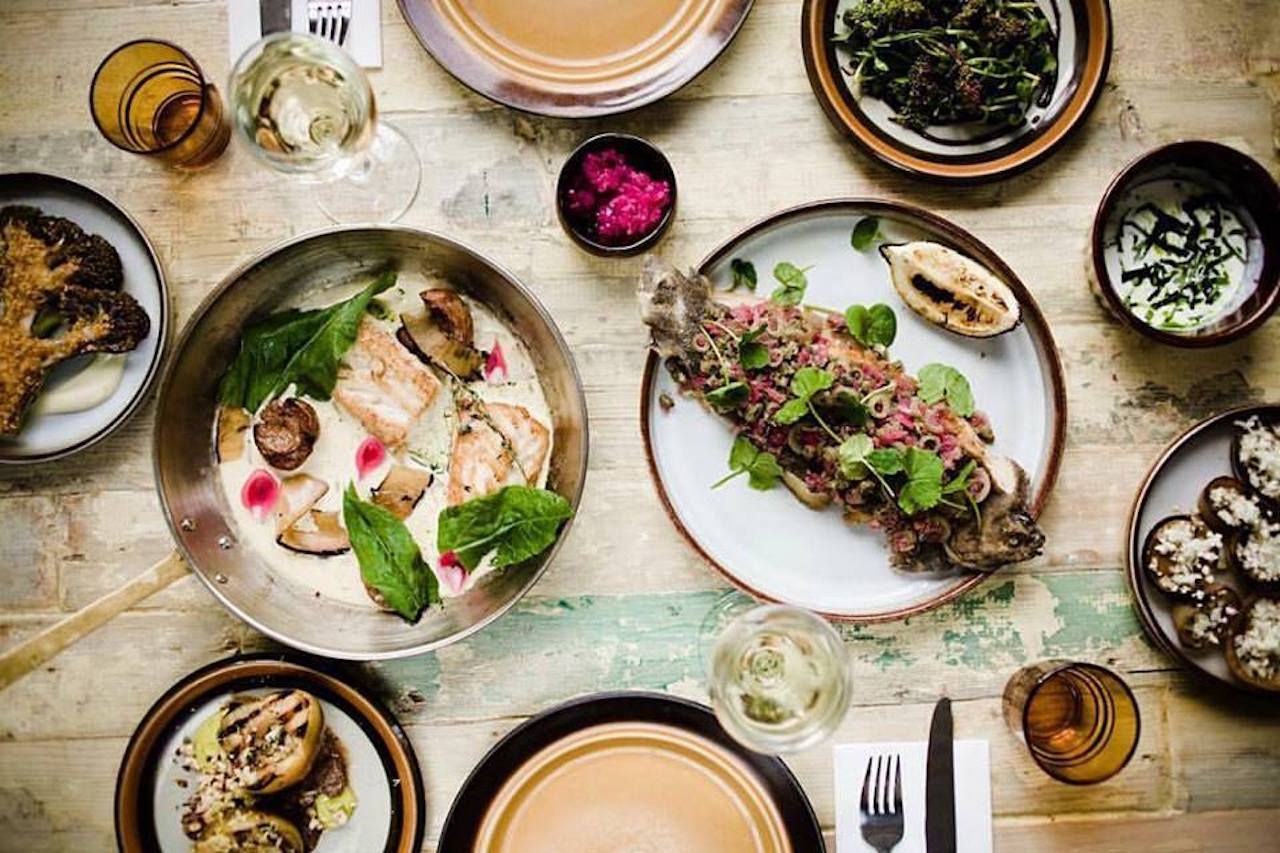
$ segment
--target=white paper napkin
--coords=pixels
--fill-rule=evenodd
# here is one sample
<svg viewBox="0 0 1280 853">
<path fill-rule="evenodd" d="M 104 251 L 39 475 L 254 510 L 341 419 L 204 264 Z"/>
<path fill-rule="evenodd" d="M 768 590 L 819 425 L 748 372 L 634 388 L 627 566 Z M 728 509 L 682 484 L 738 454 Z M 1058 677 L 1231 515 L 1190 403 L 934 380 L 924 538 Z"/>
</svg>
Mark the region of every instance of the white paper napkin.
<svg viewBox="0 0 1280 853">
<path fill-rule="evenodd" d="M 361 67 L 380 68 L 382 63 L 380 0 L 353 0 L 352 18 L 345 48 Z M 230 61 L 232 66 L 246 49 L 261 37 L 260 0 L 228 0 L 228 25 Z M 291 0 L 292 29 L 297 32 L 308 32 L 307 0 Z"/>
<path fill-rule="evenodd" d="M 925 794 L 926 742 L 887 742 L 840 745 L 835 747 L 836 853 L 875 853 L 875 849 L 863 840 L 860 827 L 860 803 L 863 783 L 869 760 L 877 754 L 901 754 L 904 821 L 904 836 L 892 853 L 925 853 L 924 827 L 926 806 Z M 957 853 L 990 853 L 992 846 L 992 823 L 989 745 L 986 740 L 959 740 L 954 742 Z"/>
</svg>

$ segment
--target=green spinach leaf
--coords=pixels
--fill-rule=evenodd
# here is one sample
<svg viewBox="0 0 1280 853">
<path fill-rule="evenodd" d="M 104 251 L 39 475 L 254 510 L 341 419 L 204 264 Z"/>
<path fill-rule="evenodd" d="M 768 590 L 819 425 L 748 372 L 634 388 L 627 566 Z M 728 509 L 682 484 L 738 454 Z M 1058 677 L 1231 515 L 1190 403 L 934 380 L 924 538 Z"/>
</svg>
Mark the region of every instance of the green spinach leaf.
<svg viewBox="0 0 1280 853">
<path fill-rule="evenodd" d="M 473 499 L 441 510 L 438 520 L 437 548 L 442 553 L 452 550 L 465 568 L 473 571 L 488 553 L 495 552 L 493 566 L 500 567 L 516 564 L 537 555 L 553 544 L 563 523 L 573 515 L 569 501 L 552 491 L 524 486 L 510 485 L 493 494 Z"/>
<path fill-rule="evenodd" d="M 377 591 L 388 606 L 409 622 L 415 622 L 423 609 L 440 600 L 437 578 L 431 568 L 423 561 L 419 547 L 402 521 L 385 509 L 359 498 L 354 486 L 349 484 L 343 495 L 343 520 L 365 584 Z"/>
</svg>

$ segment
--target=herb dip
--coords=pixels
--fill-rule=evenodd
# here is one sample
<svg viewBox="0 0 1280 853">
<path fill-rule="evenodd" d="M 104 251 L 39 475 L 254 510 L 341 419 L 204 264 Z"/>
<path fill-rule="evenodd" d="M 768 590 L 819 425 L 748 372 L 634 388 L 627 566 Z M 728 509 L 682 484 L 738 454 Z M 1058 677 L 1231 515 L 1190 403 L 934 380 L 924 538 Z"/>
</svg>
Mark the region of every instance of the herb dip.
<svg viewBox="0 0 1280 853">
<path fill-rule="evenodd" d="M 1153 328 L 1176 333 L 1199 329 L 1238 306 L 1248 294 L 1244 288 L 1250 253 L 1250 230 L 1242 214 L 1229 198 L 1207 185 L 1184 177 L 1157 177 L 1135 185 L 1120 198 L 1109 223 L 1106 243 L 1108 272 L 1121 300 L 1132 314 Z"/>
</svg>

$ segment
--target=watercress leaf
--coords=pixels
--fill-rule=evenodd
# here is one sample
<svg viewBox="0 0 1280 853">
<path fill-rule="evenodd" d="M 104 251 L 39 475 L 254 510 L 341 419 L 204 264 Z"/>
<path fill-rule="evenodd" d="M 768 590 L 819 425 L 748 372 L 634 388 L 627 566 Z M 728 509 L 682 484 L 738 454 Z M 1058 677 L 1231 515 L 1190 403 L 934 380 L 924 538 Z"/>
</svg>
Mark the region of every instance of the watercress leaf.
<svg viewBox="0 0 1280 853">
<path fill-rule="evenodd" d="M 975 409 L 975 403 L 970 385 L 965 377 L 957 370 L 944 364 L 932 363 L 921 368 L 917 375 L 920 396 L 926 403 L 934 403 L 945 398 L 955 413 L 963 417 L 971 416 Z"/>
<path fill-rule="evenodd" d="M 853 229 L 851 236 L 851 245 L 858 252 L 864 251 L 869 248 L 878 235 L 879 229 L 879 218 L 872 216 L 861 218 Z"/>
<path fill-rule="evenodd" d="M 746 437 L 737 436 L 731 448 L 729 466 L 731 470 L 747 470 L 760 452 Z"/>
<path fill-rule="evenodd" d="M 739 287 L 745 287 L 754 292 L 758 282 L 757 274 L 753 263 L 739 258 L 732 258 L 730 265 L 732 279 L 731 290 L 735 290 Z"/>
<path fill-rule="evenodd" d="M 706 394 L 706 400 L 717 408 L 726 409 L 735 407 L 746 401 L 749 396 L 748 386 L 742 382 L 731 382 Z"/>
<path fill-rule="evenodd" d="M 866 460 L 867 464 L 880 474 L 887 477 L 904 471 L 904 460 L 901 452 L 891 448 L 884 448 L 867 453 Z"/>
<path fill-rule="evenodd" d="M 756 458 L 748 468 L 748 483 L 751 488 L 758 490 L 768 490 L 774 487 L 782 477 L 783 471 L 774 454 L 766 452 L 759 452 Z"/>
<path fill-rule="evenodd" d="M 552 491 L 513 484 L 505 487 L 498 492 L 443 509 L 438 516 L 437 548 L 441 553 L 452 551 L 467 570 L 474 570 L 488 553 L 494 552 L 493 567 L 502 567 L 519 563 L 541 553 L 554 543 L 561 527 L 574 513 L 567 499 Z"/>
<path fill-rule="evenodd" d="M 898 495 L 898 506 L 910 516 L 932 508 L 942 499 L 942 480 L 944 465 L 941 458 L 935 453 L 914 448 L 908 448 L 903 457 L 903 471 L 908 479 L 900 489 Z"/>
<path fill-rule="evenodd" d="M 955 412 L 962 417 L 969 417 L 975 412 L 975 402 L 969 382 L 960 372 L 954 370 L 948 377 L 946 393 L 948 403 Z"/>
<path fill-rule="evenodd" d="M 782 425 L 786 425 L 793 424 L 805 416 L 808 412 L 807 404 L 805 400 L 797 399 L 792 399 L 783 404 L 773 416 L 772 420 L 776 423 Z"/>
<path fill-rule="evenodd" d="M 850 334 L 854 339 L 863 345 L 867 345 L 867 327 L 870 319 L 868 309 L 861 305 L 851 305 L 846 309 L 845 318 Z"/>
<path fill-rule="evenodd" d="M 767 366 L 770 362 L 770 356 L 768 348 L 764 345 L 744 337 L 740 344 L 739 355 L 739 362 L 745 370 L 754 370 Z"/>
<path fill-rule="evenodd" d="M 952 494 L 966 489 L 969 479 L 976 467 L 976 462 L 971 459 L 961 469 L 954 477 L 943 486 L 942 493 L 944 495 Z"/>
<path fill-rule="evenodd" d="M 838 448 L 838 458 L 841 470 L 845 477 L 855 480 L 867 476 L 867 458 L 874 448 L 874 444 L 870 436 L 860 433 L 847 438 Z"/>
<path fill-rule="evenodd" d="M 943 399 L 946 393 L 948 366 L 936 363 L 931 363 L 924 366 L 917 372 L 918 394 L 923 401 L 931 404 Z"/>
<path fill-rule="evenodd" d="M 295 384 L 299 393 L 320 400 L 328 400 L 336 382 L 339 361 L 354 341 L 360 323 L 372 298 L 392 286 L 396 278 L 395 272 L 387 272 L 377 278 L 359 293 L 343 302 L 321 309 L 284 311 L 271 316 L 246 330 L 241 339 L 239 351 L 220 383 L 219 396 L 222 403 L 256 411 L 262 404 Z"/>
<path fill-rule="evenodd" d="M 896 338 L 897 325 L 895 312 L 887 305 L 880 303 L 871 306 L 868 310 L 868 318 L 866 328 L 866 336 L 869 343 L 888 348 Z"/>
<path fill-rule="evenodd" d="M 773 273 L 780 286 L 771 294 L 771 300 L 777 304 L 789 306 L 800 304 L 803 300 L 807 286 L 807 279 L 804 270 L 789 262 L 780 262 L 774 268 Z"/>
<path fill-rule="evenodd" d="M 343 520 L 365 584 L 377 591 L 388 606 L 408 622 L 415 622 L 423 609 L 440 600 L 437 580 L 433 571 L 423 560 L 417 543 L 402 521 L 386 509 L 361 499 L 350 483 L 343 494 Z"/>
<path fill-rule="evenodd" d="M 866 423 L 869 416 L 868 409 L 856 395 L 846 391 L 841 391 L 836 394 L 832 408 L 835 418 L 840 422 L 857 426 L 861 426 Z"/>
<path fill-rule="evenodd" d="M 792 394 L 802 402 L 806 402 L 816 394 L 831 387 L 834 382 L 834 375 L 830 372 L 823 369 L 810 366 L 806 366 L 797 370 L 791 381 L 790 388 Z"/>
</svg>

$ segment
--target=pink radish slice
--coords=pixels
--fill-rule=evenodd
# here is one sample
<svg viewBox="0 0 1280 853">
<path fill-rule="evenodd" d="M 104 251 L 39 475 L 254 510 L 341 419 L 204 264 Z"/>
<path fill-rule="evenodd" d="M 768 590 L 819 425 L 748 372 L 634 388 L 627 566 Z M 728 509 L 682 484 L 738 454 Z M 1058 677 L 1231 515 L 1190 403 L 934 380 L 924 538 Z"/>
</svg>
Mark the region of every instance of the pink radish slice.
<svg viewBox="0 0 1280 853">
<path fill-rule="evenodd" d="M 241 496 L 242 503 L 250 512 L 255 519 L 260 522 L 265 520 L 274 508 L 278 500 L 280 491 L 280 484 L 274 475 L 263 469 L 258 469 L 251 473 L 242 487 Z"/>
<path fill-rule="evenodd" d="M 487 381 L 494 382 L 498 371 L 502 372 L 502 381 L 506 381 L 509 375 L 507 363 L 498 338 L 495 336 L 493 345 L 488 355 L 484 369 L 484 374 Z"/>
<path fill-rule="evenodd" d="M 358 478 L 362 480 L 383 464 L 386 458 L 386 448 L 377 438 L 369 437 L 360 444 L 356 452 L 356 466 Z"/>
<path fill-rule="evenodd" d="M 460 592 L 465 584 L 468 575 L 466 569 L 462 565 L 453 551 L 447 551 L 439 558 L 439 570 L 436 574 L 451 592 L 456 593 Z"/>
</svg>

